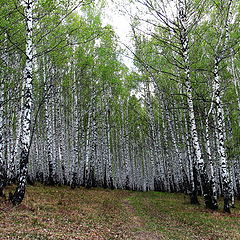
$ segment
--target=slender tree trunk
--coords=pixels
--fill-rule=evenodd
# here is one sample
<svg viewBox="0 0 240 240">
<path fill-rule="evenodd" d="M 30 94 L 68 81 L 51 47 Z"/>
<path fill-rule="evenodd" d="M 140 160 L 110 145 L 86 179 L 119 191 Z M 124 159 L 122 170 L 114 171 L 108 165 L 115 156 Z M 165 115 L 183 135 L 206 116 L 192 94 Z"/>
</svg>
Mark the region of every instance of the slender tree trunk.
<svg viewBox="0 0 240 240">
<path fill-rule="evenodd" d="M 32 14 L 33 4 L 32 0 L 25 1 L 26 17 L 26 62 L 24 74 L 24 80 L 25 84 L 24 89 L 24 102 L 22 111 L 23 111 L 22 131 L 22 135 L 20 141 L 20 174 L 17 187 L 15 192 L 11 200 L 14 205 L 20 204 L 24 198 L 27 179 L 28 167 L 29 153 L 30 149 L 31 133 L 31 122 L 32 100 L 32 87 L 33 57 L 32 33 L 33 19 Z"/>
<path fill-rule="evenodd" d="M 91 96 L 91 98 L 88 111 L 87 131 L 86 134 L 85 152 L 85 165 L 84 178 L 85 186 L 88 186 L 89 182 L 91 166 L 90 160 L 91 162 L 91 141 L 92 143 L 91 135 L 92 137 L 91 131 L 92 121 L 93 110 L 93 106 L 91 105 L 95 104 L 93 102 L 94 96 Z"/>
<path fill-rule="evenodd" d="M 75 188 L 77 185 L 77 174 L 79 155 L 79 150 L 80 148 L 78 139 L 79 137 L 79 130 L 80 126 L 79 122 L 80 122 L 79 116 L 78 105 L 78 95 L 76 79 L 75 74 L 75 68 L 74 71 L 74 78 L 73 95 L 74 93 L 73 100 L 73 119 L 72 123 L 73 127 L 73 154 L 72 173 L 71 184 L 71 188 Z"/>
<path fill-rule="evenodd" d="M 220 159 L 221 176 L 222 180 L 223 189 L 224 201 L 224 211 L 230 213 L 230 206 L 231 196 L 230 181 L 228 168 L 227 163 L 227 159 L 225 145 L 225 136 L 224 121 L 224 111 L 221 96 L 220 78 L 219 73 L 219 58 L 215 58 L 214 77 L 214 82 L 215 96 L 217 121 L 218 143 L 218 151 Z"/>
<path fill-rule="evenodd" d="M 212 195 L 214 200 L 215 208 L 218 209 L 217 198 L 217 192 L 215 176 L 214 171 L 214 165 L 213 160 L 210 143 L 209 126 L 209 116 L 212 111 L 213 103 L 212 101 L 208 114 L 206 115 L 205 128 L 206 148 L 210 169 L 210 182 L 212 191 Z M 213 94 L 215 94 L 214 92 Z"/>
<path fill-rule="evenodd" d="M 7 178 L 6 169 L 4 158 L 4 84 L 6 80 L 4 79 L 7 77 L 6 74 L 3 73 L 3 75 L 1 75 L 0 84 L 0 197 L 5 197 L 4 192 L 4 188 L 7 182 Z M 4 61 L 7 67 L 8 65 L 8 57 L 6 53 L 3 53 L 3 57 L 2 55 L 3 63 Z M 5 33 L 4 45 L 7 45 L 7 36 Z"/>
<path fill-rule="evenodd" d="M 186 1 L 179 0 L 179 18 L 181 31 L 180 34 L 180 39 L 182 47 L 182 53 L 184 64 L 185 77 L 185 81 L 187 100 L 188 109 L 190 124 L 191 134 L 193 145 L 194 150 L 196 155 L 197 164 L 197 168 L 201 181 L 203 192 L 206 207 L 212 209 L 216 209 L 216 205 L 214 199 L 211 195 L 211 189 L 206 171 L 204 162 L 201 151 L 199 138 L 198 136 L 194 110 L 193 99 L 192 92 L 193 92 L 190 79 L 190 74 L 189 51 L 188 28 L 186 8 Z"/>
<path fill-rule="evenodd" d="M 5 168 L 3 150 L 4 150 L 3 141 L 3 126 L 4 128 L 3 121 L 3 111 L 4 93 L 4 87 L 3 78 L 2 81 L 0 84 L 0 197 L 4 197 L 4 188 L 6 184 L 7 179 L 6 178 L 6 170 Z"/>
<path fill-rule="evenodd" d="M 185 115 L 184 123 L 185 121 L 186 134 L 187 152 L 189 164 L 189 176 L 190 184 L 189 188 L 190 196 L 190 200 L 191 204 L 199 204 L 198 198 L 197 195 L 197 187 L 196 183 L 197 177 L 195 173 L 195 168 L 194 155 L 191 146 L 190 142 L 190 138 L 191 138 L 189 133 L 188 126 L 187 118 Z"/>
</svg>

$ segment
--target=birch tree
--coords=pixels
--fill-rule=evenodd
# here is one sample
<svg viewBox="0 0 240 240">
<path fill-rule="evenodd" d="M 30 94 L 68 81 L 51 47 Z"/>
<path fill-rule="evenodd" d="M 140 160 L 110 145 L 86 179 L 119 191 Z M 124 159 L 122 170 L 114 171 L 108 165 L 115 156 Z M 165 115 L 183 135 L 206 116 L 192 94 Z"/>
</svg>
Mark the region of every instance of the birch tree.
<svg viewBox="0 0 240 240">
<path fill-rule="evenodd" d="M 22 128 L 22 132 L 20 140 L 20 173 L 17 187 L 15 192 L 11 200 L 14 205 L 20 204 L 24 197 L 26 185 L 27 177 L 27 166 L 29 158 L 29 154 L 31 139 L 31 123 L 32 103 L 32 99 L 33 91 L 32 93 L 33 67 L 33 41 L 32 37 L 33 33 L 33 0 L 27 0 L 24 4 L 25 9 L 26 13 L 26 60 L 24 74 L 24 88 L 23 92 L 24 94 L 23 107 L 22 111 L 23 113 Z"/>
</svg>

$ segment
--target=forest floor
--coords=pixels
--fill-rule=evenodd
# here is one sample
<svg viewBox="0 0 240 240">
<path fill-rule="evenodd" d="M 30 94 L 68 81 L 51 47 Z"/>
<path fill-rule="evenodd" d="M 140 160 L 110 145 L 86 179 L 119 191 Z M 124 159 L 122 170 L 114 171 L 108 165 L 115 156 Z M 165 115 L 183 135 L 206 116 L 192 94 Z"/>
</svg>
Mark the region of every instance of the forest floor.
<svg viewBox="0 0 240 240">
<path fill-rule="evenodd" d="M 15 207 L 11 207 L 8 203 L 0 202 L 0 240 L 13 239 L 71 240 L 75 239 L 92 240 L 111 240 L 115 239 L 128 240 L 187 239 L 217 240 L 222 239 L 240 239 L 240 206 L 238 203 L 235 209 L 232 209 L 232 214 L 224 214 L 221 210 L 214 212 L 209 211 L 205 209 L 203 203 L 198 206 L 190 205 L 187 197 L 182 194 L 177 194 L 154 192 L 137 192 L 121 190 L 112 190 L 95 188 L 91 189 L 78 188 L 73 190 L 68 187 L 51 187 L 36 184 L 35 186 L 28 186 L 26 196 L 23 203 L 19 206 Z M 220 201 L 220 206 L 222 209 L 222 204 Z M 10 186 L 7 191 L 11 190 Z"/>
</svg>

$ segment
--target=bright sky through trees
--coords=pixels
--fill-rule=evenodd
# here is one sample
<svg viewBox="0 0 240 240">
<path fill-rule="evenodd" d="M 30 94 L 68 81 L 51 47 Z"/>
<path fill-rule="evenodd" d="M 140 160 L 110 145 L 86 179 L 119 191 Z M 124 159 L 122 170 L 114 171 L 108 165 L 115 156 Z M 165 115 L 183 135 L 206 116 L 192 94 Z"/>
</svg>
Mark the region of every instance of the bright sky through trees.
<svg viewBox="0 0 240 240">
<path fill-rule="evenodd" d="M 220 196 L 224 197 L 224 211 L 229 213 L 235 202 L 235 197 L 240 195 L 240 85 L 239 38 L 240 6 L 237 0 L 216 1 L 206 0 L 151 0 L 117 1 L 104 3 L 85 0 L 52 1 L 46 0 L 25 0 L 23 5 L 17 0 L 2 0 L 0 8 L 0 196 L 4 196 L 5 187 L 12 183 L 16 184 L 15 193 L 9 195 L 9 200 L 15 205 L 19 205 L 24 199 L 27 183 L 41 182 L 50 185 L 67 185 L 73 187 L 99 187 L 145 191 L 179 192 L 188 194 L 192 204 L 197 204 L 199 195 L 203 195 L 206 208 L 217 211 Z"/>
<path fill-rule="evenodd" d="M 107 0 L 106 5 L 104 9 L 103 20 L 103 24 L 110 24 L 114 29 L 116 33 L 119 38 L 119 43 L 122 48 L 126 50 L 126 53 L 122 56 L 124 62 L 127 66 L 131 68 L 133 67 L 133 63 L 131 58 L 133 58 L 131 52 L 127 49 L 125 45 L 129 46 L 128 47 L 132 46 L 131 31 L 131 18 L 129 14 L 124 7 L 129 6 L 129 11 L 130 9 L 130 5 L 132 9 L 133 7 L 132 3 L 131 6 L 128 0 L 119 1 L 119 0 L 115 1 Z"/>
</svg>

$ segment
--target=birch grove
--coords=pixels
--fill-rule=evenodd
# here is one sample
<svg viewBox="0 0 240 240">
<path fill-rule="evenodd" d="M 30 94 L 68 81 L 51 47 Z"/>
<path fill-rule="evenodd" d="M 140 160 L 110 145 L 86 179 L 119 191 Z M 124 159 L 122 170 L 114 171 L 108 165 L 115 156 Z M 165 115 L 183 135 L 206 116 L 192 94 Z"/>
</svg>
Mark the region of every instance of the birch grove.
<svg viewBox="0 0 240 240">
<path fill-rule="evenodd" d="M 189 195 L 191 203 L 199 204 L 198 197 L 203 195 L 206 208 L 214 210 L 218 209 L 218 198 L 224 196 L 224 212 L 230 212 L 235 200 L 240 194 L 240 175 L 239 80 L 239 2 L 234 0 L 225 1 L 181 0 L 172 1 L 162 0 L 135 1 L 137 12 L 132 21 L 132 35 L 133 47 L 127 46 L 133 57 L 134 68 L 130 69 L 125 65 L 122 56 L 124 50 L 119 46 L 117 36 L 112 27 L 103 23 L 103 8 L 90 2 L 69 1 L 68 3 L 26 0 L 16 3 L 4 0 L 1 6 L 0 60 L 0 196 L 4 197 L 4 188 L 10 184 L 16 184 L 16 191 L 8 196 L 14 205 L 20 204 L 24 197 L 27 183 L 32 184 L 39 182 L 49 185 L 68 185 L 74 188 L 81 186 L 125 189 L 143 191 L 156 191 L 181 192 Z"/>
</svg>

